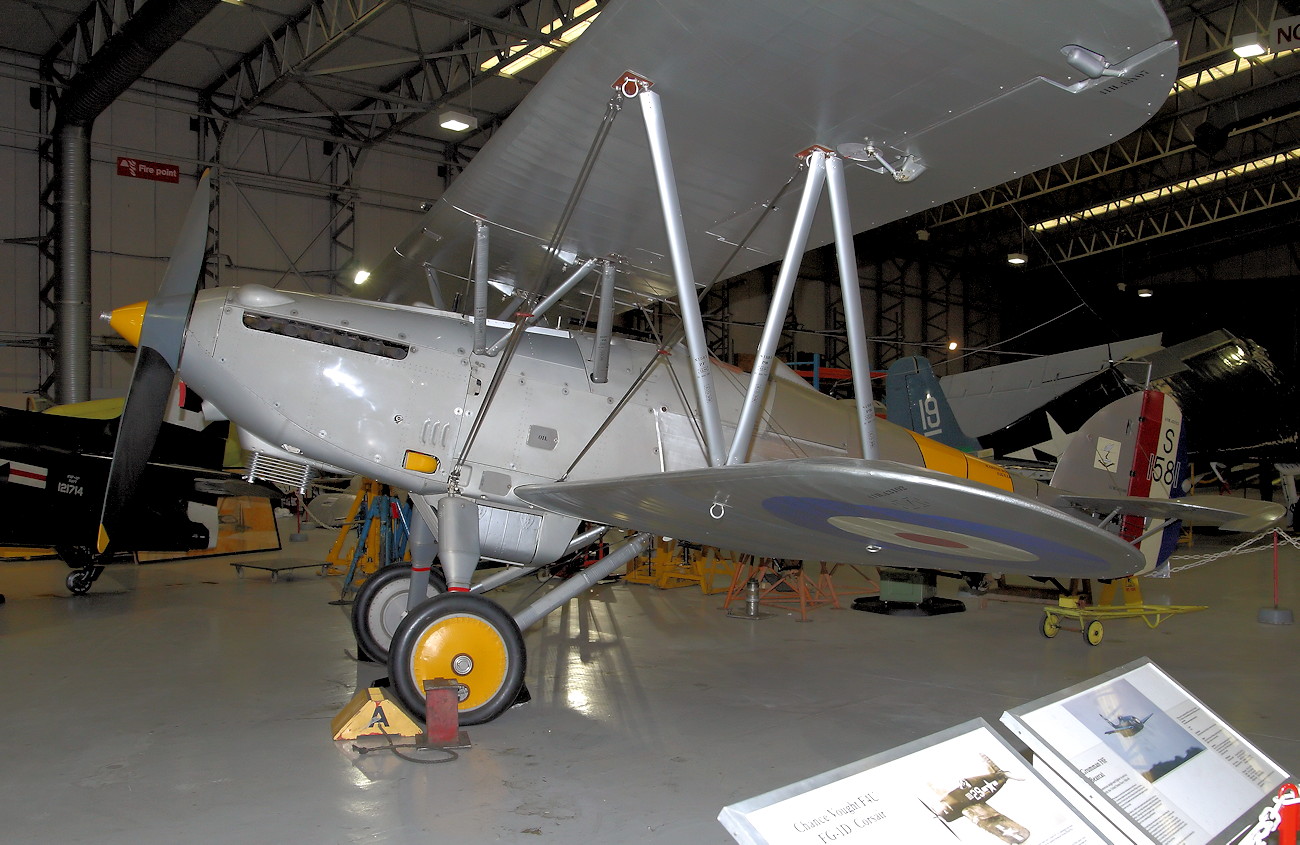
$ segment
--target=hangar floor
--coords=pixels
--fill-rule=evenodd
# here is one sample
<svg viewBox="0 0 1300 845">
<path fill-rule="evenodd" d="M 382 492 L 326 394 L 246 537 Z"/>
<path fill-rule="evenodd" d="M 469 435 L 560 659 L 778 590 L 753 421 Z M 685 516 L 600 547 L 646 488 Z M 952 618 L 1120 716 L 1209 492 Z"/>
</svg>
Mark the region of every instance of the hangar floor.
<svg viewBox="0 0 1300 845">
<path fill-rule="evenodd" d="M 1038 606 L 967 599 L 969 612 L 934 618 L 888 618 L 850 610 L 816 609 L 807 624 L 785 611 L 759 622 L 726 618 L 720 596 L 620 583 L 600 586 L 527 632 L 531 702 L 469 732 L 473 746 L 452 763 L 417 766 L 382 752 L 361 757 L 330 739 L 329 721 L 357 689 L 383 672 L 352 660 L 351 632 L 337 600 L 341 582 L 306 569 L 272 583 L 266 572 L 234 573 L 230 558 L 112 568 L 86 597 L 70 597 L 62 586 L 66 568 L 56 561 L 0 564 L 1 711 L 7 726 L 0 803 L 2 839 L 14 843 L 376 843 L 453 842 L 731 842 L 715 818 L 723 806 L 981 716 L 996 725 L 1002 711 L 1148 655 L 1291 773 L 1300 769 L 1296 627 L 1259 625 L 1256 611 L 1272 602 L 1272 555 L 1261 551 L 1179 573 L 1170 582 L 1144 580 L 1147 601 L 1211 606 L 1149 630 L 1138 619 L 1107 623 L 1104 643 L 1090 648 L 1078 633 L 1043 639 Z M 1283 546 L 1281 606 L 1300 608 L 1300 553 Z M 280 557 L 311 558 L 327 549 L 333 532 L 314 530 L 306 543 L 286 543 Z M 502 595 L 509 608 L 538 584 L 528 578 Z M 1196 553 L 1229 547 L 1223 539 L 1198 537 Z M 853 596 L 862 581 L 842 570 L 844 592 Z"/>
</svg>

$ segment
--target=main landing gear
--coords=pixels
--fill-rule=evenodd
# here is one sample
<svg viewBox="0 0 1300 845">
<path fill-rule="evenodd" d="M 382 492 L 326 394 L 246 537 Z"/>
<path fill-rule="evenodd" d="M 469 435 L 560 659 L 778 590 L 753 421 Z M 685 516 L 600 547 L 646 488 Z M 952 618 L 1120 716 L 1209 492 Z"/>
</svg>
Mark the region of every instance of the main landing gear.
<svg viewBox="0 0 1300 845">
<path fill-rule="evenodd" d="M 424 602 L 405 616 L 392 638 L 388 661 L 390 676 L 401 704 L 411 713 L 422 714 L 425 709 L 424 681 L 444 677 L 459 684 L 459 720 L 462 725 L 482 724 L 495 718 L 517 701 L 524 682 L 526 655 L 522 634 L 514 618 L 491 599 L 457 591 L 438 595 Z"/>
<path fill-rule="evenodd" d="M 362 656 L 381 663 L 386 662 L 392 637 L 407 613 L 412 570 L 411 566 L 396 564 L 381 568 L 366 579 L 357 593 L 351 609 L 351 625 Z M 430 569 L 427 597 L 446 592 L 446 584 L 439 570 Z"/>
</svg>

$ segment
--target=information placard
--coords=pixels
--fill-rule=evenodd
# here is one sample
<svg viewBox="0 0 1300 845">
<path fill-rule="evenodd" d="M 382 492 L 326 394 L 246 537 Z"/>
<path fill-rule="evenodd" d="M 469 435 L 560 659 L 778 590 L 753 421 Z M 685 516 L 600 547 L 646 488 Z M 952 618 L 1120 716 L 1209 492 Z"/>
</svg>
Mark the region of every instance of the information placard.
<svg viewBox="0 0 1300 845">
<path fill-rule="evenodd" d="M 1165 845 L 1190 845 L 1229 840 L 1239 830 L 1250 827 L 1258 810 L 1287 777 L 1281 769 L 1152 662 L 1142 659 L 1056 694 L 1008 711 L 1001 720 L 1024 740 L 1034 754 L 1087 802 L 1135 842 Z"/>
<path fill-rule="evenodd" d="M 993 845 L 998 842 L 1050 845 L 1099 845 L 1107 841 L 1081 817 L 982 718 L 889 751 L 724 808 L 718 819 L 738 842 L 801 845 L 842 845 L 889 842 Z"/>
</svg>

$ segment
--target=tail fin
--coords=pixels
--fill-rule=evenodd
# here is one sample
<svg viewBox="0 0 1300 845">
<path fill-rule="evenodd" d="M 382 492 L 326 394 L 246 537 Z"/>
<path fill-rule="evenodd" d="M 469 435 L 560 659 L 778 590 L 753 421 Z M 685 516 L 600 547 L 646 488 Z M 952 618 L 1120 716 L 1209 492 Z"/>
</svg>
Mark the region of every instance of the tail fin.
<svg viewBox="0 0 1300 845">
<path fill-rule="evenodd" d="M 1059 460 L 1050 485 L 1078 494 L 1102 496 L 1114 495 L 1153 498 L 1177 498 L 1185 495 L 1188 475 L 1185 442 L 1181 409 L 1172 397 L 1153 389 L 1123 397 L 1108 405 L 1096 414 L 1074 435 Z M 1176 545 L 1180 523 L 1173 520 L 1164 530 L 1146 538 L 1139 546 L 1148 563 L 1142 574 L 1152 570 L 1166 560 Z M 1137 539 L 1147 528 L 1142 516 L 1122 516 L 1120 536 L 1129 541 Z"/>
<path fill-rule="evenodd" d="M 886 408 L 888 420 L 951 447 L 967 452 L 980 451 L 979 442 L 963 433 L 953 413 L 929 362 L 920 356 L 898 359 L 889 368 L 886 375 Z"/>
</svg>

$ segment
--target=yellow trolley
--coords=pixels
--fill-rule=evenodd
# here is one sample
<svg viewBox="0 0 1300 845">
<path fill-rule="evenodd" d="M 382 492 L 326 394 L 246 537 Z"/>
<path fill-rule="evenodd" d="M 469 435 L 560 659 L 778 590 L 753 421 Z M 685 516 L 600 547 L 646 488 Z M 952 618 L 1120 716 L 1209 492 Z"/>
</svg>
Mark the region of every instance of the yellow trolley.
<svg viewBox="0 0 1300 845">
<path fill-rule="evenodd" d="M 1148 628 L 1154 628 L 1170 616 L 1207 609 L 1206 606 L 1176 606 L 1143 604 L 1103 605 L 1081 605 L 1076 598 L 1063 596 L 1055 607 L 1044 607 L 1045 616 L 1041 623 L 1040 631 L 1046 638 L 1054 638 L 1063 627 L 1081 632 L 1088 643 L 1095 646 L 1100 644 L 1104 636 L 1103 621 L 1126 618 L 1142 618 Z M 1078 627 L 1062 625 L 1064 619 L 1077 623 Z"/>
</svg>

